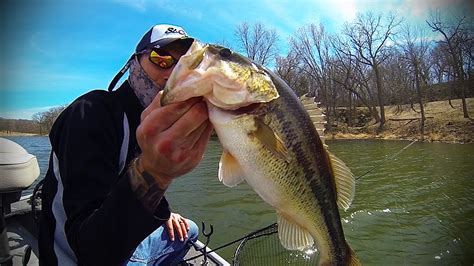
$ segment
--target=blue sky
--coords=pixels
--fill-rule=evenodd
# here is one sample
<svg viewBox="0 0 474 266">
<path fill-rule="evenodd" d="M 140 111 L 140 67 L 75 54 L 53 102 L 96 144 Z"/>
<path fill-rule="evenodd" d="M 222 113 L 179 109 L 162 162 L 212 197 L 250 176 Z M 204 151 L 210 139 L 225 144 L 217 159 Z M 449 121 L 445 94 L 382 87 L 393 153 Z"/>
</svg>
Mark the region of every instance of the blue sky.
<svg viewBox="0 0 474 266">
<path fill-rule="evenodd" d="M 156 23 L 168 23 L 182 26 L 192 36 L 207 42 L 228 42 L 235 46 L 234 29 L 242 22 L 256 23 L 261 21 L 269 28 L 275 29 L 280 37 L 280 50 L 286 51 L 286 40 L 299 28 L 310 23 L 323 23 L 330 33 L 338 33 L 344 22 L 353 20 L 358 12 L 395 12 L 404 17 L 407 22 L 424 26 L 430 10 L 439 11 L 446 17 L 461 13 L 474 14 L 474 5 L 467 0 L 370 0 L 289 0 L 245 0 L 241 1 L 229 0 L 202 0 L 198 1 L 158 0 L 1 0 L 2 31 L 0 73 L 0 118 L 30 119 L 34 113 L 44 111 L 55 106 L 68 104 L 83 93 L 93 89 L 105 89 L 113 76 L 123 65 L 128 58 L 144 32 Z"/>
</svg>

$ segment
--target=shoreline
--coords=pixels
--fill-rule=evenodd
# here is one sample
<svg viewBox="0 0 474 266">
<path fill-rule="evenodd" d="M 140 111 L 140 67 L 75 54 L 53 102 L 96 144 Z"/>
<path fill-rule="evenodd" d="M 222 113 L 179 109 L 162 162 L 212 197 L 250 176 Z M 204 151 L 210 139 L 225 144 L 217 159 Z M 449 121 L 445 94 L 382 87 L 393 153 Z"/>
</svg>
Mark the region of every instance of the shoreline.
<svg viewBox="0 0 474 266">
<path fill-rule="evenodd" d="M 474 143 L 474 108 L 474 98 L 467 98 L 468 112 L 470 118 L 463 118 L 461 99 L 452 100 L 451 104 L 447 101 L 438 101 L 426 103 L 424 106 L 426 120 L 425 120 L 423 137 L 421 137 L 420 126 L 420 116 L 419 112 L 409 105 L 395 106 L 385 106 L 385 123 L 382 131 L 378 132 L 378 126 L 373 119 L 355 127 L 349 127 L 345 119 L 337 121 L 332 124 L 332 129 L 326 132 L 327 139 L 373 139 L 402 140 L 426 142 L 459 143 Z M 367 118 L 367 111 L 363 108 L 358 108 L 354 118 Z"/>
<path fill-rule="evenodd" d="M 436 143 L 459 144 L 474 144 L 474 141 L 465 141 L 457 139 L 432 139 L 427 137 L 426 135 L 424 140 L 422 140 L 417 136 L 406 137 L 398 136 L 389 136 L 379 135 L 359 134 L 337 133 L 333 135 L 335 136 L 329 135 L 326 136 L 326 140 L 376 140 L 399 141 L 414 141 L 430 143 Z"/>
<path fill-rule="evenodd" d="M 474 98 L 467 98 L 468 112 L 470 118 L 463 117 L 461 100 L 441 101 L 429 102 L 424 105 L 426 119 L 424 129 L 424 135 L 422 140 L 420 133 L 419 112 L 409 105 L 395 106 L 385 106 L 385 116 L 386 120 L 382 131 L 378 132 L 378 126 L 373 119 L 367 120 L 369 117 L 368 111 L 364 108 L 358 107 L 353 113 L 353 122 L 355 126 L 349 126 L 347 119 L 347 110 L 340 107 L 337 119 L 332 121 L 330 129 L 325 131 L 326 139 L 331 140 L 349 139 L 354 140 L 364 140 L 368 139 L 381 140 L 403 140 L 410 141 L 417 140 L 421 142 L 431 142 L 454 143 L 469 144 L 474 143 Z M 48 136 L 48 134 L 27 133 L 3 130 L 0 130 L 0 137 L 43 136 Z"/>
<path fill-rule="evenodd" d="M 47 135 L 43 135 L 32 133 L 17 132 L 13 131 L 0 131 L 0 137 L 17 137 L 34 136 L 45 136 Z"/>
<path fill-rule="evenodd" d="M 473 144 L 473 141 L 465 141 L 461 139 L 456 139 L 455 136 L 451 136 L 447 139 L 440 139 L 430 138 L 430 136 L 426 135 L 424 140 L 420 140 L 419 136 L 400 136 L 389 134 L 377 134 L 361 133 L 357 134 L 353 133 L 346 133 L 335 131 L 334 132 L 326 133 L 326 140 L 383 140 L 406 141 L 415 141 L 431 143 L 435 143 L 462 144 Z M 45 137 L 48 135 L 43 135 L 30 133 L 16 132 L 10 132 L 0 131 L 0 137 Z"/>
</svg>

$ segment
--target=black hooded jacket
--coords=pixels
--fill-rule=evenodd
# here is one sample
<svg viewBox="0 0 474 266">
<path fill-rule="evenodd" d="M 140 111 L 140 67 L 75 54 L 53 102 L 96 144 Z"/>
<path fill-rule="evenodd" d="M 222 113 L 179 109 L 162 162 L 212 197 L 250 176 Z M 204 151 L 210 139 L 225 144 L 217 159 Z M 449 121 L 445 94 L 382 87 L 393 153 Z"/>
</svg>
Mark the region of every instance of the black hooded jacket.
<svg viewBox="0 0 474 266">
<path fill-rule="evenodd" d="M 140 153 L 135 134 L 143 108 L 126 80 L 117 91 L 110 92 L 99 90 L 92 91 L 78 98 L 60 114 L 50 133 L 50 139 L 52 150 L 48 169 L 42 191 L 42 216 L 39 241 L 40 257 L 40 265 L 117 265 L 125 263 L 140 242 L 169 218 L 170 212 L 168 204 L 164 196 L 154 214 L 149 213 L 136 198 L 130 187 L 127 169 L 129 162 Z"/>
</svg>

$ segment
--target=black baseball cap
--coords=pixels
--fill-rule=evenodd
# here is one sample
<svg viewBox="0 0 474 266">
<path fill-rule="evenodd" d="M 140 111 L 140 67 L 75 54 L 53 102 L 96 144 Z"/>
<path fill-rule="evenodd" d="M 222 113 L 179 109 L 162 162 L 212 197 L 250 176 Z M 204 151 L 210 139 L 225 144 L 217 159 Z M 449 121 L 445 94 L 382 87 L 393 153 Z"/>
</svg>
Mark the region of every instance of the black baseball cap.
<svg viewBox="0 0 474 266">
<path fill-rule="evenodd" d="M 189 37 L 183 28 L 178 26 L 166 24 L 158 24 L 149 29 L 143 36 L 136 46 L 135 51 L 123 67 L 115 76 L 112 80 L 108 87 L 109 92 L 113 90 L 116 84 L 127 70 L 129 69 L 130 63 L 134 56 L 148 49 L 161 48 L 175 41 L 180 40 L 189 42 L 189 47 L 195 39 Z"/>
</svg>

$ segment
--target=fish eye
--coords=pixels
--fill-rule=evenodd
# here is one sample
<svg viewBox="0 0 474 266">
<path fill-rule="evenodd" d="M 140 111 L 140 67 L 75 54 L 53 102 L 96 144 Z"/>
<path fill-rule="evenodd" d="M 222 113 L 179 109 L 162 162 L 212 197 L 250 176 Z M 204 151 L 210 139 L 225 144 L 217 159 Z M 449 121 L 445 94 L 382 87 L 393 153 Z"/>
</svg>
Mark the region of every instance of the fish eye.
<svg viewBox="0 0 474 266">
<path fill-rule="evenodd" d="M 224 48 L 220 50 L 219 53 L 221 57 L 228 58 L 231 56 L 232 52 L 231 50 L 227 48 Z"/>
</svg>

